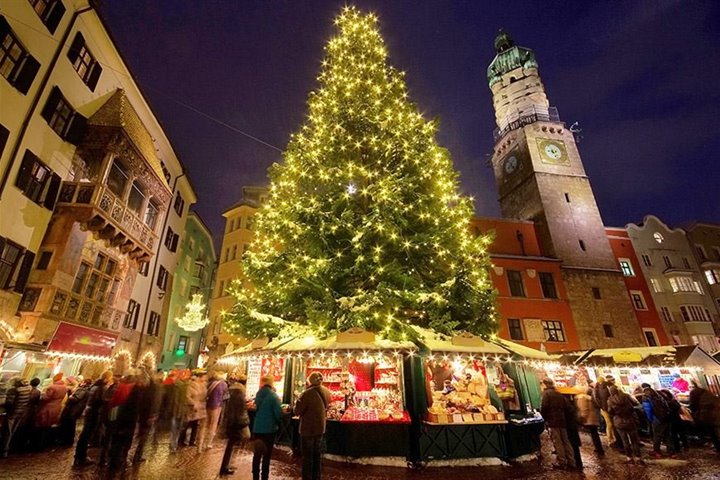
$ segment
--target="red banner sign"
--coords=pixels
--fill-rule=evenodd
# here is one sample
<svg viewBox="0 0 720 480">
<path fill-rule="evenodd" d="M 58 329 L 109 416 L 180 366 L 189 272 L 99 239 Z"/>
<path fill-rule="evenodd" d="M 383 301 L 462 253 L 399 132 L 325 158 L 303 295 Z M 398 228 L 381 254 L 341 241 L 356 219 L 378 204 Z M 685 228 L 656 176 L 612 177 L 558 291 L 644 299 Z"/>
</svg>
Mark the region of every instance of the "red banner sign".
<svg viewBox="0 0 720 480">
<path fill-rule="evenodd" d="M 117 340 L 118 334 L 113 333 L 68 323 L 60 322 L 52 340 L 48 346 L 48 351 L 57 351 L 61 352 L 110 357 Z"/>
</svg>

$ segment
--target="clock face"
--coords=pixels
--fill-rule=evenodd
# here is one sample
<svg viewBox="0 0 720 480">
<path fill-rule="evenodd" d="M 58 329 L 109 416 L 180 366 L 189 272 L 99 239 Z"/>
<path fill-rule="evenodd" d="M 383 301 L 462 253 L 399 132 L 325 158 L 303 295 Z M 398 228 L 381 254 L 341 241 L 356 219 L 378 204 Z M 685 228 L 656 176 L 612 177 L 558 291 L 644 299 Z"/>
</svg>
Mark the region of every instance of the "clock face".
<svg viewBox="0 0 720 480">
<path fill-rule="evenodd" d="M 512 155 L 505 159 L 503 166 L 505 172 L 509 174 L 514 172 L 517 168 L 518 164 L 518 160 L 516 156 Z"/>
<path fill-rule="evenodd" d="M 545 154 L 550 158 L 554 160 L 558 160 L 562 156 L 562 152 L 558 146 L 553 143 L 549 143 L 545 145 L 544 150 Z"/>
<path fill-rule="evenodd" d="M 569 163 L 569 159 L 567 153 L 564 142 L 560 140 L 538 139 L 538 147 L 541 159 L 543 163 L 554 164 L 562 164 L 564 165 Z"/>
</svg>

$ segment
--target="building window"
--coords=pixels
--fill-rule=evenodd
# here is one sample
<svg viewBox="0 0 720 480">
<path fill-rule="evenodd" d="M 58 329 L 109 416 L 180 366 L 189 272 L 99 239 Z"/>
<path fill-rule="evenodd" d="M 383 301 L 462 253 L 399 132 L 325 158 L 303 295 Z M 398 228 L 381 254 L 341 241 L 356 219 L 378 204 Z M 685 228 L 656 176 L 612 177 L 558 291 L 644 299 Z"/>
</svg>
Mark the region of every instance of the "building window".
<svg viewBox="0 0 720 480">
<path fill-rule="evenodd" d="M 237 245 L 233 245 L 232 250 L 231 260 L 235 260 L 237 255 Z"/>
<path fill-rule="evenodd" d="M 254 227 L 254 218 L 250 216 L 248 216 L 245 221 L 245 228 L 248 230 L 252 230 Z"/>
<path fill-rule="evenodd" d="M 579 240 L 579 245 L 582 251 L 586 251 L 586 246 L 584 240 Z"/>
<path fill-rule="evenodd" d="M 662 234 L 658 232 L 653 233 L 653 237 L 657 243 L 661 244 L 664 240 L 664 238 Z"/>
<path fill-rule="evenodd" d="M 520 271 L 508 270 L 507 274 L 511 296 L 518 297 L 524 297 L 526 296 L 522 279 L 521 273 Z"/>
<path fill-rule="evenodd" d="M 631 299 L 635 310 L 648 310 L 645 302 L 644 297 L 641 291 L 631 290 L 630 293 Z"/>
<path fill-rule="evenodd" d="M 183 199 L 179 193 L 177 193 L 174 203 L 174 207 L 173 207 L 178 216 L 182 217 L 184 209 L 184 205 L 185 203 Z"/>
<path fill-rule="evenodd" d="M 159 288 L 164 291 L 166 290 L 168 281 L 169 273 L 163 266 L 160 266 L 156 283 Z"/>
<path fill-rule="evenodd" d="M 2 125 L 0 125 L 0 156 L 1 156 L 7 143 L 7 141 L 9 137 L 9 130 Z"/>
<path fill-rule="evenodd" d="M 39 69 L 39 64 L 35 58 L 31 56 L 11 30 L 9 24 L 4 16 L 0 15 L 0 74 L 15 88 L 23 94 L 27 93 Z"/>
<path fill-rule="evenodd" d="M 48 209 L 53 210 L 56 202 L 61 182 L 61 178 L 42 162 L 32 152 L 26 150 L 16 178 L 15 184 L 23 193 L 28 198 L 35 203 Z"/>
<path fill-rule="evenodd" d="M 664 321 L 669 322 L 674 322 L 674 318 L 672 314 L 668 308 L 663 306 L 664 307 L 660 307 L 660 312 L 662 317 Z"/>
<path fill-rule="evenodd" d="M 684 305 L 680 307 L 681 316 L 685 322 L 710 322 L 711 318 L 707 309 L 706 309 L 700 305 Z"/>
<path fill-rule="evenodd" d="M 682 259 L 684 268 L 689 269 L 691 269 L 692 268 L 689 262 L 688 258 L 684 257 Z"/>
<path fill-rule="evenodd" d="M 16 244 L 0 237 L 0 289 L 7 289 L 11 287 L 12 280 L 17 268 L 20 263 L 23 256 L 23 248 Z"/>
<path fill-rule="evenodd" d="M 52 35 L 54 33 L 66 10 L 61 0 L 29 0 L 29 2 L 38 16 Z"/>
<path fill-rule="evenodd" d="M 614 333 L 612 325 L 608 324 L 603 324 L 603 328 L 604 334 L 606 338 L 614 338 Z"/>
<path fill-rule="evenodd" d="M 84 83 L 88 86 L 91 91 L 95 90 L 99 77 L 103 69 L 90 52 L 83 36 L 80 32 L 77 32 L 72 44 L 68 51 L 67 55 L 74 68 Z"/>
<path fill-rule="evenodd" d="M 124 194 L 126 186 L 129 181 L 129 176 L 122 164 L 118 160 L 114 160 L 110 169 L 106 183 L 111 192 L 112 192 L 117 196 L 122 198 Z"/>
<path fill-rule="evenodd" d="M 702 294 L 702 289 L 698 290 L 699 286 L 698 282 L 689 277 L 678 276 L 669 278 L 671 288 L 674 293 L 683 292 L 693 292 Z"/>
<path fill-rule="evenodd" d="M 63 139 L 75 145 L 79 145 L 85 130 L 86 122 L 86 118 L 73 109 L 69 102 L 65 98 L 59 88 L 55 85 L 50 93 L 41 114 L 53 131 L 54 131 Z"/>
<path fill-rule="evenodd" d="M 184 355 L 185 355 L 187 348 L 188 350 L 188 345 L 189 337 L 187 336 L 179 336 L 175 354 L 179 356 Z"/>
<path fill-rule="evenodd" d="M 74 280 L 72 288 L 72 292 L 79 294 L 82 292 L 85 281 L 91 268 L 89 264 L 82 262 L 79 267 Z"/>
<path fill-rule="evenodd" d="M 545 336 L 545 340 L 549 342 L 566 342 L 565 335 L 563 329 L 562 322 L 549 320 L 543 320 L 542 322 Z"/>
<path fill-rule="evenodd" d="M 129 195 L 127 201 L 127 206 L 139 216 L 141 212 L 145 201 L 146 194 L 140 182 L 136 180 L 132 184 Z"/>
<path fill-rule="evenodd" d="M 552 273 L 548 272 L 539 272 L 539 277 L 544 298 L 551 298 L 555 299 L 558 298 L 557 292 Z"/>
<path fill-rule="evenodd" d="M 598 300 L 602 299 L 601 292 L 599 288 L 597 287 L 592 287 L 592 291 L 593 297 L 594 299 Z"/>
<path fill-rule="evenodd" d="M 568 203 L 570 203 L 570 198 L 568 193 L 564 193 L 565 201 Z"/>
<path fill-rule="evenodd" d="M 147 330 L 147 334 L 153 336 L 157 336 L 159 332 L 160 323 L 161 317 L 157 312 L 151 310 Z"/>
<path fill-rule="evenodd" d="M 646 254 L 642 254 L 641 257 L 644 265 L 648 267 L 652 266 L 652 263 L 650 258 L 649 255 Z"/>
<path fill-rule="evenodd" d="M 653 347 L 654 347 L 659 345 L 655 332 L 653 329 L 643 329 L 644 336 L 648 346 Z"/>
<path fill-rule="evenodd" d="M 160 162 L 162 173 L 163 171 L 163 175 L 167 183 L 168 182 L 169 183 L 171 179 L 171 175 L 169 171 L 166 166 L 166 164 L 162 161 Z"/>
<path fill-rule="evenodd" d="M 219 286 L 217 294 L 217 297 L 220 297 L 224 295 L 224 286 L 225 284 L 224 280 L 220 280 Z"/>
<path fill-rule="evenodd" d="M 652 285 L 654 293 L 660 293 L 663 291 L 662 286 L 660 279 L 656 278 L 651 278 L 650 280 Z"/>
<path fill-rule="evenodd" d="M 123 323 L 123 327 L 126 328 L 136 330 L 139 318 L 140 307 L 139 303 L 131 299 L 129 302 L 128 307 L 127 314 Z"/>
<path fill-rule="evenodd" d="M 205 270 L 205 266 L 201 263 L 196 262 L 195 265 L 194 277 L 200 279 L 204 277 Z"/>
<path fill-rule="evenodd" d="M 621 269 L 624 276 L 629 277 L 635 276 L 630 260 L 625 258 L 621 258 L 620 260 L 619 258 L 619 264 Z"/>
<path fill-rule="evenodd" d="M 666 268 L 672 268 L 673 266 L 673 265 L 670 258 L 667 256 L 663 256 L 663 260 L 665 264 Z"/>
<path fill-rule="evenodd" d="M 508 319 L 508 323 L 510 338 L 513 340 L 524 340 L 523 330 L 520 319 L 516 319 L 510 318 L 512 319 Z"/>
<path fill-rule="evenodd" d="M 165 241 L 164 243 L 167 249 L 172 252 L 176 252 L 179 239 L 179 235 L 174 233 L 171 227 L 168 227 L 166 234 Z"/>
<path fill-rule="evenodd" d="M 697 245 L 696 243 L 695 248 L 698 258 L 702 261 L 703 261 L 707 260 L 707 255 L 705 250 L 703 246 L 701 245 Z"/>
<path fill-rule="evenodd" d="M 39 256 L 38 261 L 36 267 L 37 270 L 47 270 L 52 257 L 53 251 L 42 251 Z"/>
<path fill-rule="evenodd" d="M 712 285 L 716 284 L 720 282 L 720 270 L 711 269 L 709 270 L 705 270 L 704 273 L 706 277 L 708 284 Z"/>
<path fill-rule="evenodd" d="M 154 230 L 157 223 L 157 220 L 159 216 L 159 208 L 152 199 L 148 203 L 146 208 L 144 222 L 150 229 Z"/>
<path fill-rule="evenodd" d="M 714 246 L 712 248 L 715 254 L 715 259 L 716 261 L 720 261 L 720 247 Z M 0 148 L 0 152 L 2 149 L 3 148 Z"/>
<path fill-rule="evenodd" d="M 139 264 L 138 273 L 141 275 L 147 277 L 149 272 L 149 262 L 142 262 Z"/>
<path fill-rule="evenodd" d="M 228 246 L 225 251 L 224 262 L 228 262 L 229 260 L 230 249 Z"/>
</svg>

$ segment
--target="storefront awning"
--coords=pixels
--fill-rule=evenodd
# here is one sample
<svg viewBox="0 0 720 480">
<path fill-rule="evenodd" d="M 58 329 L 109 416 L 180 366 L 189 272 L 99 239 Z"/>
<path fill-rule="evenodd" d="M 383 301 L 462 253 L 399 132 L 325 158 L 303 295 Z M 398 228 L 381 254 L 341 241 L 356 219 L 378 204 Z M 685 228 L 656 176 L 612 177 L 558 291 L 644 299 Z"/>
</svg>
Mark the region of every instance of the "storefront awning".
<svg viewBox="0 0 720 480">
<path fill-rule="evenodd" d="M 47 354 L 51 355 L 56 353 L 60 356 L 71 356 L 93 358 L 111 358 L 113 349 L 117 341 L 118 334 L 83 326 L 68 323 L 64 322 L 60 322 L 51 341 L 48 346 Z"/>
<path fill-rule="evenodd" d="M 629 365 L 636 364 L 640 366 L 664 366 L 695 367 L 702 368 L 706 374 L 720 375 L 720 362 L 696 345 L 687 346 L 668 346 L 589 350 L 583 353 L 579 353 L 575 364 L 618 365 L 622 364 Z"/>
</svg>

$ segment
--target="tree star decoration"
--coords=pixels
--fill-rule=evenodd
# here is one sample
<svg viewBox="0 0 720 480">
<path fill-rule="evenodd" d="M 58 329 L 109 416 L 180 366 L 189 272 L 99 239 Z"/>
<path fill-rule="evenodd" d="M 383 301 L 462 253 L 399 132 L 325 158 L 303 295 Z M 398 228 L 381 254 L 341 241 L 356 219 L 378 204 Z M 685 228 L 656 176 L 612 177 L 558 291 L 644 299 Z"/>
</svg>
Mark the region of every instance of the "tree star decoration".
<svg viewBox="0 0 720 480">
<path fill-rule="evenodd" d="M 191 301 L 186 306 L 186 313 L 181 317 L 175 319 L 176 324 L 183 329 L 190 332 L 198 331 L 208 325 L 209 320 L 205 314 L 205 308 L 202 295 L 198 294 L 194 294 Z"/>
</svg>

